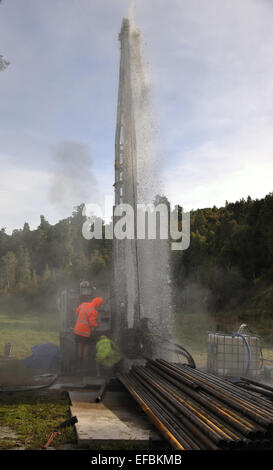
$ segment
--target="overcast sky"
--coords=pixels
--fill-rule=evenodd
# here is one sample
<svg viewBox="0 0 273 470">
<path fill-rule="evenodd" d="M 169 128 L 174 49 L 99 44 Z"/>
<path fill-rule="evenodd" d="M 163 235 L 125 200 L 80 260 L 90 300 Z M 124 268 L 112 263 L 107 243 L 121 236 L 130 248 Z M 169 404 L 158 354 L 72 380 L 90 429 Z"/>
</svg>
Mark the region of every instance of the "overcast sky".
<svg viewBox="0 0 273 470">
<path fill-rule="evenodd" d="M 0 76 L 0 226 L 8 229 L 21 228 L 26 220 L 34 229 L 39 223 L 41 213 L 52 223 L 69 215 L 73 207 L 88 198 L 85 202 L 96 202 L 113 192 L 114 142 L 119 62 L 119 48 L 118 35 L 123 17 L 127 15 L 129 0 L 3 0 L 0 10 L 0 52 L 11 64 Z M 144 36 L 145 46 L 144 51 L 151 79 L 153 107 L 157 129 L 157 146 L 163 157 L 163 177 L 166 194 L 173 204 L 180 202 L 186 209 L 225 205 L 225 200 L 232 201 L 248 196 L 261 198 L 272 190 L 273 147 L 273 2 L 269 0 L 231 0 L 227 2 L 216 0 L 136 0 L 135 19 Z M 82 185 L 83 190 L 70 190 L 71 175 L 74 175 L 74 188 Z M 80 172 L 75 164 L 75 157 L 79 164 Z M 61 195 L 66 194 L 64 205 Z"/>
</svg>

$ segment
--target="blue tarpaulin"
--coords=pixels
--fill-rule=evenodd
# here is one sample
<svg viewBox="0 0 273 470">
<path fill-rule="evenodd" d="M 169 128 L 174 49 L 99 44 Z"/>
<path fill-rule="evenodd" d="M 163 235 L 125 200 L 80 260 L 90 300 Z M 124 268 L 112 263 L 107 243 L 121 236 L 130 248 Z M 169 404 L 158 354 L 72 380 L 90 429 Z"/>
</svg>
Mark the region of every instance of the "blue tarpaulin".
<svg viewBox="0 0 273 470">
<path fill-rule="evenodd" d="M 32 355 L 25 358 L 24 361 L 25 366 L 29 368 L 48 369 L 53 366 L 57 364 L 60 359 L 60 352 L 58 347 L 52 343 L 43 343 L 36 345 L 31 348 L 32 352 Z"/>
</svg>

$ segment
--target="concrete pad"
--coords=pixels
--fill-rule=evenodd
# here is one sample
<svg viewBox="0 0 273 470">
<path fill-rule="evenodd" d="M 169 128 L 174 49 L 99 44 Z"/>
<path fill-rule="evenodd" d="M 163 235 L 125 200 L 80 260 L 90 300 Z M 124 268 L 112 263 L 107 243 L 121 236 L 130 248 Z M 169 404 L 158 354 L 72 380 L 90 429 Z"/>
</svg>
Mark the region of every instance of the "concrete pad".
<svg viewBox="0 0 273 470">
<path fill-rule="evenodd" d="M 61 389 L 65 390 L 80 389 L 99 389 L 102 384 L 103 384 L 105 379 L 103 377 L 99 377 L 81 376 L 80 377 L 74 376 L 62 376 L 58 378 L 58 379 L 51 388 L 52 389 L 60 390 Z"/>
<path fill-rule="evenodd" d="M 143 444 L 151 441 L 162 441 L 162 439 L 149 421 L 146 416 L 128 393 L 124 392 L 112 392 L 106 391 L 103 401 L 99 403 L 95 403 L 96 391 L 70 391 L 71 411 L 72 416 L 77 416 L 78 420 L 76 427 L 79 447 L 83 447 L 91 443 L 97 443 L 104 444 L 116 442 L 133 442 Z"/>
<path fill-rule="evenodd" d="M 101 377 L 85 376 L 84 376 L 82 380 L 83 385 L 88 386 L 94 388 L 100 388 L 101 385 L 105 382 L 105 378 Z"/>
</svg>

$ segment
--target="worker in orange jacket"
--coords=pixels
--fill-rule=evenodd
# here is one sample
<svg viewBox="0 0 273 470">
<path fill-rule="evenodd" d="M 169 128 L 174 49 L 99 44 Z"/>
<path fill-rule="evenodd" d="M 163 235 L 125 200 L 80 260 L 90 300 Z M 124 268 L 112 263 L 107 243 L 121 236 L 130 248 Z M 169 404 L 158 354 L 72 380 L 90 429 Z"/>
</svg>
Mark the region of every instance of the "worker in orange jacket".
<svg viewBox="0 0 273 470">
<path fill-rule="evenodd" d="M 104 300 L 100 297 L 96 297 L 90 302 L 82 302 L 78 307 L 76 311 L 77 316 L 77 320 L 74 328 L 74 332 L 76 336 L 77 350 L 78 368 L 81 372 L 87 362 L 89 353 L 90 345 L 90 335 L 93 329 L 98 327 L 97 319 L 99 306 L 100 307 Z"/>
</svg>

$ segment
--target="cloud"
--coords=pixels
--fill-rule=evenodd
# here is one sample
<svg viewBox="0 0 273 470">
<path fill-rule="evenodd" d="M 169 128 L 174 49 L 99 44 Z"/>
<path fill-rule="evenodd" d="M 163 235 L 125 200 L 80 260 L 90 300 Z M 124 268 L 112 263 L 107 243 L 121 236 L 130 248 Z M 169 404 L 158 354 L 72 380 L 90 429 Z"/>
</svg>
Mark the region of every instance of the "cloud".
<svg viewBox="0 0 273 470">
<path fill-rule="evenodd" d="M 269 1 L 243 0 L 239 2 L 232 0 L 223 4 L 215 0 L 205 3 L 200 0 L 169 1 L 169 11 L 162 17 L 165 1 L 159 0 L 152 16 L 152 2 L 146 2 L 146 7 L 141 4 L 139 14 L 144 24 L 145 34 L 148 43 L 147 50 L 153 64 L 151 72 L 154 85 L 153 92 L 158 125 L 158 146 L 164 157 L 163 177 L 167 194 L 173 203 L 182 202 L 187 208 L 223 205 L 226 199 L 235 200 L 246 196 L 262 197 L 272 190 L 272 164 L 273 142 L 272 136 L 273 120 L 273 31 L 271 25 L 273 6 Z"/>
<path fill-rule="evenodd" d="M 231 200 L 245 196 L 261 197 L 269 191 L 272 154 L 273 100 L 273 55 L 272 2 L 265 0 L 231 0 L 227 2 L 195 0 L 137 0 L 135 8 L 137 25 L 143 30 L 145 56 L 152 82 L 151 88 L 157 131 L 157 151 L 165 158 L 162 174 L 167 193 L 174 203 L 182 200 L 189 208 L 223 204 L 226 199 Z M 36 221 L 35 211 L 56 219 L 57 210 L 47 201 L 52 167 L 52 144 L 62 141 L 86 142 L 92 151 L 93 165 L 101 195 L 111 193 L 114 176 L 114 139 L 116 112 L 119 60 L 118 34 L 122 17 L 127 14 L 129 0 L 103 0 L 99 2 L 64 0 L 52 3 L 39 0 L 29 0 L 25 3 L 16 0 L 3 4 L 0 17 L 1 49 L 12 63 L 1 76 L 0 96 L 1 110 L 0 151 L 7 154 L 17 169 L 4 162 L 1 167 L 4 175 L 15 175 L 20 186 L 20 170 L 24 180 L 31 182 L 35 175 L 40 179 L 43 194 L 38 194 L 39 186 L 33 181 L 35 189 L 25 186 L 26 196 L 19 195 L 16 187 L 6 188 L 7 200 L 16 197 L 27 202 L 22 209 Z M 14 208 L 13 217 L 2 211 L 3 225 L 19 226 L 23 219 Z M 16 208 L 16 201 L 9 204 Z"/>
<path fill-rule="evenodd" d="M 0 180 L 0 227 L 6 227 L 9 233 L 16 228 L 22 228 L 24 223 L 29 222 L 34 229 L 39 223 L 41 213 L 48 217 L 49 214 L 43 211 L 48 205 L 46 199 L 46 191 L 50 178 L 49 173 L 37 170 L 31 170 L 6 163 L 11 159 L 9 155 L 0 154 L 1 169 Z M 56 220 L 56 214 L 51 213 L 50 215 Z"/>
<path fill-rule="evenodd" d="M 0 180 L 0 228 L 5 227 L 9 234 L 15 229 L 23 228 L 24 223 L 28 222 L 32 230 L 40 224 L 40 215 L 44 215 L 53 224 L 62 218 L 70 216 L 74 207 L 85 199 L 87 203 L 99 203 L 104 209 L 104 194 L 108 194 L 107 189 L 111 184 L 111 174 L 107 171 L 94 173 L 85 165 L 90 163 L 88 151 L 84 144 L 73 143 L 65 154 L 68 158 L 67 167 L 63 169 L 62 153 L 59 163 L 57 158 L 57 172 L 52 169 L 48 170 L 31 169 L 22 165 L 8 163 L 14 160 L 12 155 L 0 154 L 0 163 L 1 167 Z M 66 148 L 64 144 L 56 147 L 59 151 Z M 74 155 L 73 151 L 77 151 L 77 159 L 73 161 Z M 71 171 L 74 171 L 75 177 L 71 179 Z M 96 185 L 96 179 L 100 180 L 100 185 Z M 50 202 L 49 197 L 50 193 L 53 200 Z M 76 185 L 76 181 L 80 183 L 80 187 Z"/>
<path fill-rule="evenodd" d="M 172 204 L 180 204 L 187 210 L 198 208 L 217 206 L 223 206 L 228 199 L 229 202 L 245 198 L 249 195 L 253 198 L 261 198 L 272 191 L 273 157 L 273 136 L 270 132 L 270 123 L 261 123 L 257 120 L 251 128 L 241 129 L 237 135 L 208 142 L 183 151 L 179 164 L 165 171 L 166 181 L 166 192 Z"/>
</svg>

